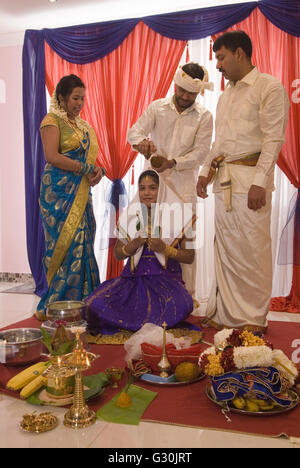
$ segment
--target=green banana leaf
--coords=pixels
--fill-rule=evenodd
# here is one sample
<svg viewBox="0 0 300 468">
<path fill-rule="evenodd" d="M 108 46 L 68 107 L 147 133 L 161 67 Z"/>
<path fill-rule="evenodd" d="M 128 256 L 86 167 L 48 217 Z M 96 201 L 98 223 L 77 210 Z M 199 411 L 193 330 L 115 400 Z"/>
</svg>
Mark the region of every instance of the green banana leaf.
<svg viewBox="0 0 300 468">
<path fill-rule="evenodd" d="M 100 373 L 94 375 L 83 377 L 83 385 L 89 388 L 84 391 L 84 396 L 86 401 L 94 397 L 99 395 L 104 392 L 105 386 L 109 384 L 110 380 L 105 373 Z M 45 405 L 46 403 L 39 399 L 40 392 L 46 387 L 43 387 L 26 399 L 27 403 L 34 405 Z"/>
<path fill-rule="evenodd" d="M 124 424 L 138 425 L 142 416 L 146 409 L 153 400 L 157 395 L 156 393 L 134 385 L 130 385 L 127 392 L 131 399 L 132 405 L 128 408 L 121 408 L 117 406 L 117 401 L 120 393 L 113 397 L 107 404 L 103 406 L 96 412 L 96 418 L 115 423 Z"/>
</svg>

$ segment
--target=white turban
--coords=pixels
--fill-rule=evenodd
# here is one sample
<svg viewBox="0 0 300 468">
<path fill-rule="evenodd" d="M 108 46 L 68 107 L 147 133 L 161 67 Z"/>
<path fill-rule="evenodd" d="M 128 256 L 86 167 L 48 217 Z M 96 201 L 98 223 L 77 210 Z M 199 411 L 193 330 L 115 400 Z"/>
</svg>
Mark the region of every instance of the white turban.
<svg viewBox="0 0 300 468">
<path fill-rule="evenodd" d="M 174 79 L 175 84 L 179 86 L 185 90 L 189 92 L 195 92 L 204 95 L 205 88 L 211 91 L 215 90 L 214 89 L 214 85 L 211 81 L 210 83 L 207 70 L 202 66 L 203 72 L 204 70 L 204 74 L 203 81 L 197 78 L 193 78 L 189 75 L 180 67 L 176 73 Z M 188 62 L 191 63 L 193 62 Z"/>
</svg>

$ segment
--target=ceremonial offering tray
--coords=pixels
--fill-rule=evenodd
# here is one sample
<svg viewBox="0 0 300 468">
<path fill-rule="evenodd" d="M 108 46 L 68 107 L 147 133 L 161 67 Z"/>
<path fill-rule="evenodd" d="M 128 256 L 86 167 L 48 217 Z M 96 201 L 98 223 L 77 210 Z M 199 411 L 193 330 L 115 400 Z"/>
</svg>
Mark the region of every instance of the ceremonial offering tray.
<svg viewBox="0 0 300 468">
<path fill-rule="evenodd" d="M 30 404 L 42 406 L 48 406 L 61 407 L 69 405 L 73 403 L 73 396 L 64 398 L 51 398 L 45 387 L 38 392 L 27 399 L 27 402 Z M 106 390 L 102 387 L 89 387 L 85 384 L 83 387 L 85 401 L 88 401 L 99 396 Z"/>
<path fill-rule="evenodd" d="M 86 308 L 86 304 L 81 301 L 55 301 L 57 302 L 48 303 L 46 306 L 46 315 L 47 319 L 51 322 L 62 321 L 68 324 L 76 325 L 83 320 L 84 314 Z"/>
<path fill-rule="evenodd" d="M 226 410 L 248 415 L 265 415 L 280 414 L 294 408 L 299 402 L 299 396 L 294 388 L 298 375 L 298 370 L 292 361 L 280 349 L 274 349 L 273 345 L 263 338 L 259 337 L 248 331 L 235 329 L 224 329 L 214 335 L 214 344 L 200 354 L 199 361 L 200 370 L 210 377 L 210 383 L 206 391 L 208 398 Z"/>
<path fill-rule="evenodd" d="M 167 387 L 176 387 L 180 386 L 187 385 L 200 381 L 206 377 L 206 375 L 202 373 L 197 378 L 190 380 L 184 381 L 180 381 L 176 380 L 175 374 L 170 375 L 169 377 L 165 378 L 152 374 L 144 374 L 139 377 L 141 381 L 142 381 L 151 385 L 158 385 Z"/>
<path fill-rule="evenodd" d="M 41 331 L 39 329 L 31 328 L 20 328 L 18 329 L 10 329 L 0 332 L 0 362 L 10 366 L 22 366 L 32 362 L 40 358 L 43 350 L 42 335 Z"/>
<path fill-rule="evenodd" d="M 291 389 L 288 390 L 288 397 L 292 402 L 290 406 L 285 408 L 283 407 L 275 406 L 271 409 L 267 410 L 251 411 L 246 409 L 240 408 L 235 407 L 232 402 L 224 402 L 218 401 L 213 391 L 212 385 L 208 384 L 206 388 L 206 395 L 212 402 L 226 410 L 235 413 L 251 416 L 269 416 L 281 414 L 292 410 L 298 405 L 299 401 L 299 396 L 295 390 Z"/>
<path fill-rule="evenodd" d="M 34 433 L 38 434 L 39 433 L 43 433 L 51 430 L 57 427 L 59 421 L 57 417 L 53 414 L 46 412 L 38 414 L 35 412 L 31 414 L 25 414 L 20 424 L 20 428 L 25 431 Z"/>
</svg>

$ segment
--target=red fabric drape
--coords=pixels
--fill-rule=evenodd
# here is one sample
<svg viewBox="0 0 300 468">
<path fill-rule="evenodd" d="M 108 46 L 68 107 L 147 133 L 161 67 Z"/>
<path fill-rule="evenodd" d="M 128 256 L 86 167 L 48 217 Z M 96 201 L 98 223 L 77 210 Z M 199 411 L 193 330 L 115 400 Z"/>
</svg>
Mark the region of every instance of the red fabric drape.
<svg viewBox="0 0 300 468">
<path fill-rule="evenodd" d="M 133 151 L 127 140 L 127 132 L 131 125 L 137 120 L 148 105 L 154 100 L 165 96 L 170 86 L 175 72 L 186 45 L 186 41 L 173 40 L 156 33 L 141 21 L 118 48 L 100 60 L 89 64 L 81 65 L 72 64 L 62 59 L 45 43 L 46 72 L 46 85 L 51 96 L 56 84 L 62 76 L 73 73 L 81 77 L 87 88 L 86 93 L 86 102 L 81 116 L 93 126 L 97 134 L 100 149 L 97 160 L 100 165 L 104 167 L 110 180 L 122 179 L 132 165 L 137 153 Z M 113 245 L 108 252 L 107 279 L 118 276 L 122 272 L 123 263 L 116 260 L 113 254 Z"/>
<path fill-rule="evenodd" d="M 297 84 L 299 89 L 300 65 L 299 55 L 300 49 L 300 38 L 290 35 L 279 29 L 274 25 L 256 8 L 248 18 L 227 30 L 244 30 L 250 37 L 253 44 L 253 62 L 261 72 L 265 72 L 277 77 L 284 85 L 288 93 L 291 104 L 288 123 L 286 133 L 286 140 L 283 146 L 278 159 L 277 164 L 296 188 L 300 189 L 300 135 L 299 131 L 300 125 L 300 96 Z M 300 313 L 300 265 L 293 264 L 293 275 L 291 292 L 288 297 L 273 298 L 271 301 L 271 310 L 294 312 Z"/>
</svg>

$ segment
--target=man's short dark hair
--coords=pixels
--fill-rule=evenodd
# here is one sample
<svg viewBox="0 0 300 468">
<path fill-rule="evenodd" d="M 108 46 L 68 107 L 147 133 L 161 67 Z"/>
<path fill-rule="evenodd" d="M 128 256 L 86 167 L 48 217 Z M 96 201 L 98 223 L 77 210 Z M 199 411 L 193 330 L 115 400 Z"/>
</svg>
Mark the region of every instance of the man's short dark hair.
<svg viewBox="0 0 300 468">
<path fill-rule="evenodd" d="M 203 80 L 204 76 L 204 71 L 202 67 L 197 63 L 190 62 L 182 66 L 182 70 L 194 79 L 197 78 L 201 80 Z"/>
<path fill-rule="evenodd" d="M 221 49 L 222 45 L 223 46 L 228 49 L 232 52 L 236 52 L 237 48 L 241 48 L 250 59 L 252 55 L 252 43 L 250 37 L 243 31 L 230 31 L 232 32 L 227 32 L 217 38 L 213 46 L 213 51 L 215 52 Z"/>
</svg>

